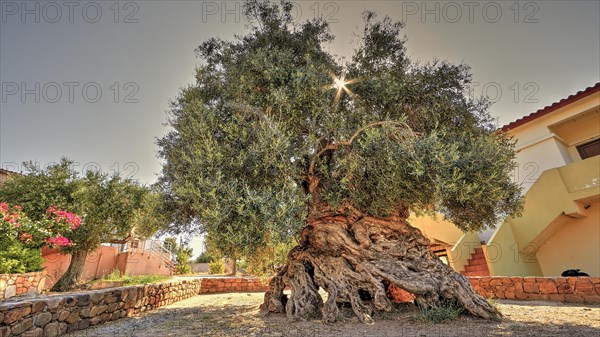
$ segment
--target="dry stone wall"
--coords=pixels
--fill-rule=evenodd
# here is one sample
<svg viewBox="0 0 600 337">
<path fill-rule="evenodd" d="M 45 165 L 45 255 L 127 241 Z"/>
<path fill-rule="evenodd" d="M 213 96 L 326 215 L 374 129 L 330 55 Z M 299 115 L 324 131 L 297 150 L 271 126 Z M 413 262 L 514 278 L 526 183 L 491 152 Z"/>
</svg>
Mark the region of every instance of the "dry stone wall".
<svg viewBox="0 0 600 337">
<path fill-rule="evenodd" d="M 232 278 L 207 278 L 202 281 L 201 293 L 211 293 L 234 292 L 257 292 L 266 291 L 268 288 L 268 280 L 263 282 L 258 278 Z"/>
<path fill-rule="evenodd" d="M 194 296 L 200 292 L 201 280 L 187 280 L 101 290 L 42 297 L 34 299 L 26 299 L 15 301 L 6 301 L 0 302 L 0 337 L 14 336 L 33 337 L 54 337 L 69 332 L 125 317 L 156 308 Z"/>
<path fill-rule="evenodd" d="M 496 277 L 469 277 L 468 279 L 475 290 L 484 297 L 500 299 L 533 300 L 553 301 L 573 303 L 600 304 L 600 277 Z"/>
<path fill-rule="evenodd" d="M 46 284 L 47 274 L 46 270 L 39 272 L 35 272 L 20 274 L 0 274 L 0 300 L 10 298 L 14 296 L 28 294 L 40 294 L 44 289 Z"/>
<path fill-rule="evenodd" d="M 242 292 L 265 291 L 269 282 L 254 278 L 233 278 L 233 277 L 189 279 L 153 284 L 108 289 L 34 298 L 15 299 L 0 301 L 0 337 L 18 336 L 27 337 L 55 337 L 71 331 L 79 330 L 153 309 L 200 294 L 228 292 Z M 551 278 L 529 277 L 468 277 L 469 281 L 477 292 L 488 298 L 559 301 L 581 303 L 600 303 L 600 277 L 561 277 Z M 399 295 L 398 301 L 410 300 L 402 290 L 390 293 Z"/>
</svg>

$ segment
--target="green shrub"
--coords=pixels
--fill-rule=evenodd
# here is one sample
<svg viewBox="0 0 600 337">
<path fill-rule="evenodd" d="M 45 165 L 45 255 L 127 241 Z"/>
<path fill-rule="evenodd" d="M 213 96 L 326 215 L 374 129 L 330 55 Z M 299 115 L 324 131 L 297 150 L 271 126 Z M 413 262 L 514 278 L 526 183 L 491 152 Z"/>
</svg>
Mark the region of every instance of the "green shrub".
<svg viewBox="0 0 600 337">
<path fill-rule="evenodd" d="M 176 273 L 179 274 L 183 275 L 186 274 L 190 274 L 192 271 L 190 266 L 188 265 L 190 264 L 181 264 L 176 266 Z"/>
<path fill-rule="evenodd" d="M 160 282 L 171 278 L 171 276 L 155 275 L 133 275 L 135 276 L 124 274 L 126 275 L 122 275 L 120 271 L 115 268 L 111 273 L 105 276 L 98 280 L 95 280 L 90 283 L 101 281 L 123 281 L 125 285 L 133 285 L 153 283 Z"/>
<path fill-rule="evenodd" d="M 189 265 L 189 255 L 187 250 L 182 248 L 181 247 L 178 251 L 176 259 L 177 262 L 176 271 L 179 274 L 190 274 L 191 272 L 191 268 Z"/>
<path fill-rule="evenodd" d="M 132 285 L 145 284 L 161 282 L 171 278 L 170 276 L 156 275 L 138 275 L 136 276 L 128 276 L 123 279 L 124 283 L 124 285 Z"/>
<path fill-rule="evenodd" d="M 222 261 L 220 260 L 216 260 L 216 261 L 209 263 L 209 274 L 223 274 L 224 272 L 224 265 Z"/>
<path fill-rule="evenodd" d="M 439 307 L 429 308 L 419 306 L 420 313 L 419 318 L 423 321 L 431 323 L 444 323 L 456 320 L 464 311 L 464 308 L 459 304 L 454 301 L 443 301 Z"/>
<path fill-rule="evenodd" d="M 123 277 L 119 269 L 113 269 L 111 273 L 103 277 L 102 280 L 109 281 L 121 281 Z"/>
<path fill-rule="evenodd" d="M 245 258 L 239 259 L 241 260 L 236 261 L 236 267 L 237 271 L 239 271 L 246 272 L 248 267 L 248 262 Z"/>
<path fill-rule="evenodd" d="M 254 254 L 247 257 L 247 268 L 244 268 L 247 274 L 261 277 L 267 277 L 273 275 L 279 267 L 285 264 L 286 258 L 288 253 L 295 244 L 292 240 L 288 242 L 261 247 L 255 250 Z"/>
<path fill-rule="evenodd" d="M 19 242 L 14 241 L 12 242 L 4 242 L 0 248 L 0 274 L 11 274 L 33 272 L 42 270 L 42 264 L 44 260 L 41 255 L 41 249 L 27 248 Z"/>
<path fill-rule="evenodd" d="M 215 261 L 215 258 L 209 255 L 207 252 L 204 252 L 193 261 L 196 263 L 210 263 Z"/>
</svg>

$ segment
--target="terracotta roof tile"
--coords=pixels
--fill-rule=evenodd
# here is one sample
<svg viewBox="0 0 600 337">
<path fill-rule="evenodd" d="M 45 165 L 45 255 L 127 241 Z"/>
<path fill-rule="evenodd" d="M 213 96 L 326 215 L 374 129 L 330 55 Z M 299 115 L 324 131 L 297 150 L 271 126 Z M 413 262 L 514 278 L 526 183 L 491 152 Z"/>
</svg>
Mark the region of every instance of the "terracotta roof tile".
<svg viewBox="0 0 600 337">
<path fill-rule="evenodd" d="M 567 105 L 592 94 L 600 91 L 600 81 L 593 86 L 587 88 L 569 96 L 559 101 L 538 110 L 528 115 L 518 119 L 510 123 L 503 126 L 500 130 L 507 131 L 513 129 L 543 116 L 549 113 Z"/>
</svg>

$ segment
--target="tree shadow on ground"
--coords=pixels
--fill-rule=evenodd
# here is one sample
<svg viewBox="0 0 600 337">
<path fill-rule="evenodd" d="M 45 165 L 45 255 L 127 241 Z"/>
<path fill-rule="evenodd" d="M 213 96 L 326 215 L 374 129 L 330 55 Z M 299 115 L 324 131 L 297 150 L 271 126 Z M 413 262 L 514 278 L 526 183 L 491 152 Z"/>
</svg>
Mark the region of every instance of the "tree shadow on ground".
<svg viewBox="0 0 600 337">
<path fill-rule="evenodd" d="M 220 301 L 197 299 L 189 306 L 161 308 L 156 311 L 106 324 L 90 330 L 78 332 L 69 336 L 103 336 L 107 335 L 144 337 L 175 336 L 179 337 L 196 336 L 342 336 L 350 337 L 369 336 L 417 336 L 421 337 L 442 336 L 555 336 L 563 335 L 574 336 L 600 336 L 597 320 L 590 316 L 589 325 L 563 322 L 559 323 L 551 322 L 549 316 L 547 321 L 521 319 L 514 319 L 514 313 L 500 321 L 491 321 L 462 315 L 458 320 L 443 324 L 429 324 L 418 319 L 418 310 L 411 304 L 398 305 L 393 313 L 374 316 L 375 324 L 371 325 L 362 324 L 355 317 L 344 317 L 341 322 L 330 325 L 324 324 L 319 320 L 289 322 L 284 314 L 278 315 L 260 316 L 258 308 L 260 294 L 235 293 L 237 294 L 201 295 L 224 299 Z M 536 311 L 544 303 L 512 302 L 510 304 L 528 306 L 530 310 Z M 593 311 L 591 315 L 599 315 L 600 311 Z M 505 304 L 500 302 L 501 311 Z M 575 308 L 581 311 L 585 308 Z"/>
</svg>

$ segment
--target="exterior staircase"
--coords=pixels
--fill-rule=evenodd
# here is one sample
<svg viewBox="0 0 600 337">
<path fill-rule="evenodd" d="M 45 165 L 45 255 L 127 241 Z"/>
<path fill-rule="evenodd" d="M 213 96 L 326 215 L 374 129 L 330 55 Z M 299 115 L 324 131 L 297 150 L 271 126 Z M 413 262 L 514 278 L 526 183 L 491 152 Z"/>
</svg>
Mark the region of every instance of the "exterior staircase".
<svg viewBox="0 0 600 337">
<path fill-rule="evenodd" d="M 166 268 L 172 276 L 175 272 L 175 268 L 174 257 L 168 248 L 164 246 L 163 242 L 156 240 L 150 240 L 144 241 L 138 240 L 134 240 L 134 242 L 126 244 L 123 249 L 126 254 L 131 255 L 136 254 L 141 257 L 152 261 L 152 263 L 158 263 L 158 269 Z"/>
<path fill-rule="evenodd" d="M 471 258 L 468 260 L 464 271 L 461 271 L 461 274 L 465 276 L 490 276 L 490 272 L 488 268 L 484 253 L 482 248 L 475 248 L 474 252 L 471 254 Z"/>
</svg>

